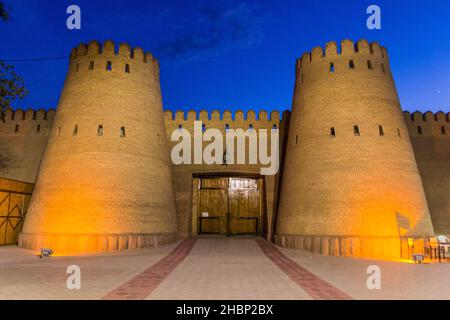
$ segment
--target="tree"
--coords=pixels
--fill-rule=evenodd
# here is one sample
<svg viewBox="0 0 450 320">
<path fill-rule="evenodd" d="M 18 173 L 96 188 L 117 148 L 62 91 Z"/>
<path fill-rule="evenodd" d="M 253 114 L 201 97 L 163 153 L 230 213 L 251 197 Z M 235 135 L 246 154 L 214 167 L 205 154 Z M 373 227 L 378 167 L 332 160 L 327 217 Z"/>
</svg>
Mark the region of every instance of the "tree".
<svg viewBox="0 0 450 320">
<path fill-rule="evenodd" d="M 9 20 L 9 15 L 7 11 L 6 6 L 5 7 L 4 3 L 0 2 L 0 18 L 5 21 Z"/>
<path fill-rule="evenodd" d="M 5 121 L 5 110 L 11 106 L 11 102 L 17 98 L 22 99 L 28 93 L 25 87 L 22 78 L 17 75 L 14 71 L 14 67 L 0 60 L 0 110 L 1 114 L 0 117 L 2 121 Z M 10 19 L 9 12 L 8 13 L 9 8 L 7 8 L 3 2 L 0 2 L 0 20 L 7 21 Z"/>
</svg>

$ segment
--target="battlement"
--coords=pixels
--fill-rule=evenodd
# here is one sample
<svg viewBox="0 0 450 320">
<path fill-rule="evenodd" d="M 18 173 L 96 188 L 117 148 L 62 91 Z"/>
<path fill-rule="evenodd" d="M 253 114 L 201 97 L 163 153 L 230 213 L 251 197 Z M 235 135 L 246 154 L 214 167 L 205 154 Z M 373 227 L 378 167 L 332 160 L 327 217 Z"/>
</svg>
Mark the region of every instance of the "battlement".
<svg viewBox="0 0 450 320">
<path fill-rule="evenodd" d="M 101 45 L 98 41 L 94 40 L 87 44 L 81 44 L 77 47 L 73 48 L 70 55 L 71 61 L 79 57 L 87 56 L 108 55 L 118 55 L 139 61 L 147 63 L 154 63 L 158 60 L 149 52 L 144 52 L 142 48 L 140 47 L 131 48 L 130 44 L 125 43 L 121 43 L 117 46 L 113 41 L 107 40 Z"/>
<path fill-rule="evenodd" d="M 233 113 L 233 112 L 226 110 L 222 112 L 218 110 L 209 111 L 203 110 L 198 112 L 192 110 L 187 112 L 183 111 L 177 111 L 173 112 L 170 110 L 165 110 L 164 113 L 166 121 L 174 120 L 179 121 L 191 121 L 200 120 L 204 122 L 213 121 L 227 121 L 231 123 L 235 121 L 251 121 L 255 122 L 262 121 L 275 121 L 277 122 L 281 120 L 279 111 L 273 111 L 269 113 L 263 110 L 257 113 L 252 110 L 245 112 L 239 110 Z M 284 119 L 284 113 L 283 116 Z"/>
<path fill-rule="evenodd" d="M 153 78 L 159 81 L 159 61 L 149 52 L 144 52 L 141 47 L 132 48 L 126 43 L 121 43 L 117 46 L 113 41 L 105 41 L 102 46 L 98 41 L 93 40 L 88 44 L 81 44 L 77 47 L 73 48 L 70 55 L 70 68 L 71 74 L 85 71 L 86 72 L 96 70 L 118 71 L 130 74 L 134 74 L 136 69 L 145 70 L 151 70 L 153 74 Z M 149 66 L 150 68 L 144 67 Z"/>
<path fill-rule="evenodd" d="M 374 60 L 388 61 L 388 56 L 387 49 L 376 42 L 370 43 L 364 39 L 360 40 L 355 43 L 352 41 L 347 39 L 342 41 L 338 44 L 336 41 L 329 42 L 323 47 L 320 46 L 313 48 L 311 52 L 306 52 L 297 61 L 296 67 L 298 71 L 302 66 L 306 66 L 312 63 L 328 60 L 341 57 L 349 58 L 353 57 L 357 58 L 363 57 L 369 61 Z"/>
<path fill-rule="evenodd" d="M 5 120 L 0 122 L 0 136 L 9 136 L 7 137 L 16 136 L 37 136 L 48 135 L 56 112 L 54 109 L 47 110 L 41 109 L 36 111 L 31 109 L 26 110 L 20 109 L 16 110 L 8 109 L 5 114 Z"/>
<path fill-rule="evenodd" d="M 6 110 L 5 115 L 5 121 L 12 120 L 45 120 L 52 121 L 55 115 L 56 111 L 55 109 L 51 109 L 47 110 L 43 109 L 36 110 L 30 109 L 27 110 L 21 109 L 14 110 L 10 108 Z"/>
<path fill-rule="evenodd" d="M 405 119 L 410 135 L 414 137 L 424 136 L 443 137 L 450 137 L 450 112 L 447 114 L 441 111 L 434 113 L 430 111 L 424 113 L 417 111 L 412 113 L 405 111 L 404 114 Z"/>
</svg>

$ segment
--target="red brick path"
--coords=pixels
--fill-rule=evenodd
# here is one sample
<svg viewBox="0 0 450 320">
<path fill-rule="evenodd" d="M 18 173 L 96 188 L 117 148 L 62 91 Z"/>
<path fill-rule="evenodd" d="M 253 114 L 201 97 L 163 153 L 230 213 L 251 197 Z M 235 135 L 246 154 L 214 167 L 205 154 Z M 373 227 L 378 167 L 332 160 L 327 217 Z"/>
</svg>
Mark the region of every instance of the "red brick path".
<svg viewBox="0 0 450 320">
<path fill-rule="evenodd" d="M 271 243 L 265 240 L 257 240 L 257 242 L 266 256 L 286 274 L 298 285 L 314 299 L 321 300 L 351 300 L 352 298 L 344 292 L 340 290 L 304 268 L 283 254 Z"/>
<path fill-rule="evenodd" d="M 102 298 L 105 300 L 141 300 L 147 297 L 166 279 L 177 266 L 181 264 L 190 253 L 196 242 L 196 239 L 186 239 L 174 249 L 171 253 L 138 275 L 123 284 Z"/>
</svg>

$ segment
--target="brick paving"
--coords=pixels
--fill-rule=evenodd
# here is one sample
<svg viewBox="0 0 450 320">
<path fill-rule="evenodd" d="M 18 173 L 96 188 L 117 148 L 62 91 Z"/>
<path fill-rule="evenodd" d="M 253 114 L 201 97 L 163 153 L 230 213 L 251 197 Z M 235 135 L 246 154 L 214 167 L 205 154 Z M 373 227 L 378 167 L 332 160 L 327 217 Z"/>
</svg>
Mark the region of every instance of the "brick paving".
<svg viewBox="0 0 450 320">
<path fill-rule="evenodd" d="M 292 279 L 296 283 L 308 293 L 313 299 L 328 300 L 348 300 L 352 299 L 349 295 L 309 271 L 290 259 L 282 253 L 271 243 L 265 240 L 259 239 L 257 242 L 264 253 L 268 258 Z"/>
<path fill-rule="evenodd" d="M 275 300 L 312 299 L 309 295 L 296 284 L 264 255 L 253 237 L 202 237 L 198 241 L 191 253 L 186 259 L 148 298 L 154 300 L 168 299 L 185 300 L 193 299 L 204 300 L 222 299 L 227 300 L 256 300 L 271 299 Z"/>
<path fill-rule="evenodd" d="M 180 244 L 168 255 L 135 277 L 111 292 L 102 299 L 109 300 L 140 300 L 144 299 L 154 291 L 167 277 L 189 254 L 196 243 L 196 239 L 187 239 Z"/>
<path fill-rule="evenodd" d="M 202 237 L 196 239 L 181 241 L 174 245 L 104 254 L 39 259 L 35 253 L 12 246 L 0 246 L 0 299 L 125 299 L 180 300 L 197 299 L 201 300 L 220 299 L 228 300 L 331 299 L 446 299 L 450 298 L 450 263 L 414 264 L 396 261 L 385 261 L 317 255 L 309 252 L 277 247 L 266 241 L 248 237 Z M 67 275 L 66 270 L 71 264 L 81 267 L 81 290 L 69 290 L 66 286 Z M 367 288 L 367 268 L 374 265 L 379 266 L 381 273 L 381 290 L 371 290 Z"/>
</svg>

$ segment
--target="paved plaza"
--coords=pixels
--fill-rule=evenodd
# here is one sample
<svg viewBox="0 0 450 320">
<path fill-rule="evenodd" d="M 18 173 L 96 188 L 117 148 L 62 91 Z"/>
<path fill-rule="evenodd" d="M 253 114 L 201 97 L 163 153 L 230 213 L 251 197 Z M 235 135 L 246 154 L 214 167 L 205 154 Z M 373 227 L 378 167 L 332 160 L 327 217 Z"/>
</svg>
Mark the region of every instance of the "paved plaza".
<svg viewBox="0 0 450 320">
<path fill-rule="evenodd" d="M 232 238 L 222 237 L 203 237 L 183 240 L 169 246 L 113 253 L 67 257 L 57 255 L 50 258 L 40 259 L 35 253 L 12 246 L 0 246 L 0 299 L 148 299 L 152 300 L 169 299 L 197 299 L 201 300 L 216 299 L 424 299 L 450 299 L 450 263 L 438 263 L 416 264 L 406 262 L 380 261 L 342 257 L 323 256 L 306 252 L 277 247 L 264 240 L 251 237 Z M 70 265 L 79 266 L 81 271 L 81 289 L 67 290 L 66 281 L 69 276 L 66 272 Z M 369 290 L 367 286 L 367 268 L 373 265 L 379 266 L 381 273 L 381 289 Z"/>
</svg>

